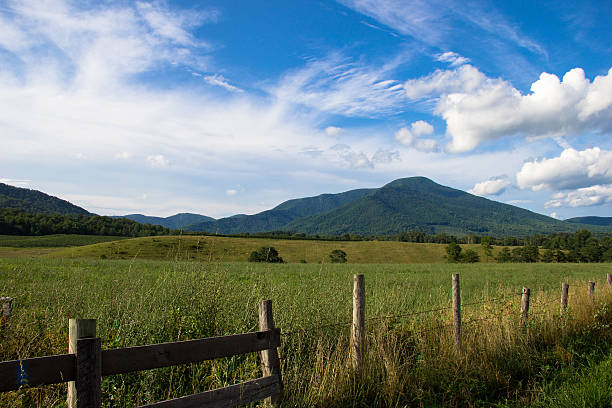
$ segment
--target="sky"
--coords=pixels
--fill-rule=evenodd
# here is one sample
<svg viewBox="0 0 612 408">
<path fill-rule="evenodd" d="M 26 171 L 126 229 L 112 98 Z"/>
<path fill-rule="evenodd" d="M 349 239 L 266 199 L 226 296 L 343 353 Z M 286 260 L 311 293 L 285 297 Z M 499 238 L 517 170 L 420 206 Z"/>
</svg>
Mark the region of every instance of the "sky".
<svg viewBox="0 0 612 408">
<path fill-rule="evenodd" d="M 218 218 L 240 213 L 254 214 L 291 199 L 367 187 L 378 187 L 401 177 L 424 176 L 444 185 L 561 219 L 589 215 L 612 217 L 612 1 L 328 0 L 256 1 L 22 1 L 0 0 L 0 182 L 44 191 L 102 215 L 144 214 L 162 216 L 188 211 Z"/>
</svg>

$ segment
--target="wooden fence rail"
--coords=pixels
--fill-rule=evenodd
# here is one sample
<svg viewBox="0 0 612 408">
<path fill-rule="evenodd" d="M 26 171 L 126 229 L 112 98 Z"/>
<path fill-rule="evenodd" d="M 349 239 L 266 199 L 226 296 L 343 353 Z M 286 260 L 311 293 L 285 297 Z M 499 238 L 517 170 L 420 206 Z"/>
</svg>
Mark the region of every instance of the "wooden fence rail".
<svg viewBox="0 0 612 408">
<path fill-rule="evenodd" d="M 67 403 L 70 408 L 99 408 L 101 404 L 101 377 L 216 359 L 254 352 L 265 353 L 267 368 L 263 377 L 231 386 L 147 405 L 142 407 L 184 408 L 196 407 L 233 407 L 272 397 L 274 403 L 279 403 L 282 392 L 282 383 L 277 349 L 280 345 L 280 329 L 273 327 L 270 301 L 262 301 L 260 305 L 260 320 L 263 316 L 268 320 L 262 325 L 267 328 L 261 331 L 227 336 L 115 349 L 101 350 L 101 340 L 95 336 L 95 321 L 90 319 L 84 320 L 71 319 L 70 354 L 58 355 L 0 362 L 0 392 L 15 390 L 23 386 L 31 387 L 69 382 Z M 276 355 L 276 359 L 267 358 L 271 354 Z"/>
</svg>

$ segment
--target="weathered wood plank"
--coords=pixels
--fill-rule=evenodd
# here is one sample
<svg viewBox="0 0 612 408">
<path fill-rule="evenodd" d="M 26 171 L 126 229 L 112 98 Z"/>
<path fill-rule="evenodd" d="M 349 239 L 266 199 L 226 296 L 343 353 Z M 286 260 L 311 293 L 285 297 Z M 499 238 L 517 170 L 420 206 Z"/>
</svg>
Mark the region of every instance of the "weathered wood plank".
<svg viewBox="0 0 612 408">
<path fill-rule="evenodd" d="M 96 328 L 97 324 L 95 319 L 69 319 L 69 342 L 68 349 L 69 353 L 76 354 L 77 350 L 77 343 L 78 339 L 89 338 L 96 338 Z M 73 381 L 69 381 L 67 389 L 67 408 L 77 408 L 77 394 L 76 383 Z"/>
<path fill-rule="evenodd" d="M 76 388 L 75 401 L 77 408 L 101 408 L 101 342 L 100 338 L 83 338 L 77 339 L 76 352 L 76 375 L 75 386 Z"/>
<path fill-rule="evenodd" d="M 282 380 L 280 362 L 277 348 L 270 348 L 261 352 L 262 373 L 264 377 L 273 376 L 277 376 L 280 385 L 279 392 L 272 395 L 270 397 L 267 401 L 267 405 L 274 407 L 279 407 L 282 399 Z M 262 300 L 259 305 L 259 329 L 263 331 L 266 330 L 275 330 L 274 324 L 271 300 Z"/>
<path fill-rule="evenodd" d="M 102 375 L 104 376 L 146 370 L 214 359 L 264 350 L 280 346 L 280 329 L 265 331 L 185 341 L 107 350 L 102 350 Z"/>
<path fill-rule="evenodd" d="M 207 407 L 222 408 L 234 407 L 261 400 L 269 396 L 279 393 L 281 388 L 278 376 L 269 376 L 239 384 L 174 399 L 155 403 L 139 407 L 137 408 L 203 408 Z"/>
<path fill-rule="evenodd" d="M 76 377 L 76 358 L 74 354 L 64 354 L 58 355 L 0 362 L 0 392 L 15 390 L 26 385 L 32 387 L 44 385 L 60 383 L 74 380 Z"/>
</svg>

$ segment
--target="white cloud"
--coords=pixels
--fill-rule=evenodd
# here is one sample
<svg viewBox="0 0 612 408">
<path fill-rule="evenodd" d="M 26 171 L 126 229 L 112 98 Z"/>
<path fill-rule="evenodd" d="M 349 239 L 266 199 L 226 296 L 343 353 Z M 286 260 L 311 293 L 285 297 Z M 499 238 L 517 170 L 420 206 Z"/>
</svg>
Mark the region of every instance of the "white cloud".
<svg viewBox="0 0 612 408">
<path fill-rule="evenodd" d="M 159 154 L 155 155 L 151 155 L 147 156 L 147 161 L 150 166 L 154 168 L 164 168 L 169 166 L 169 160 L 164 157 L 163 155 Z"/>
<path fill-rule="evenodd" d="M 222 75 L 215 74 L 215 75 L 203 76 L 204 81 L 211 85 L 219 86 L 231 92 L 235 92 L 240 93 L 244 91 L 236 86 L 230 84 Z"/>
<path fill-rule="evenodd" d="M 374 154 L 371 159 L 372 163 L 379 164 L 390 163 L 396 160 L 400 160 L 400 156 L 398 151 L 389 149 L 378 149 Z"/>
<path fill-rule="evenodd" d="M 0 178 L 0 183 L 6 184 L 9 185 L 16 187 L 26 188 L 30 186 L 31 181 L 29 180 L 20 180 L 5 178 Z"/>
<path fill-rule="evenodd" d="M 344 129 L 340 128 L 341 127 L 330 126 L 326 128 L 325 129 L 325 133 L 329 136 L 336 137 L 340 135 L 340 134 L 344 132 Z"/>
<path fill-rule="evenodd" d="M 131 158 L 132 158 L 132 154 L 128 152 L 119 152 L 114 155 L 115 159 L 122 160 L 127 160 Z"/>
<path fill-rule="evenodd" d="M 550 212 L 550 217 L 557 219 L 559 219 L 559 217 L 557 213 L 556 212 L 552 212 L 551 214 Z"/>
<path fill-rule="evenodd" d="M 227 189 L 225 192 L 225 194 L 229 196 L 233 196 L 237 194 L 239 192 L 235 189 Z"/>
<path fill-rule="evenodd" d="M 400 128 L 395 134 L 395 139 L 407 147 L 411 147 L 417 150 L 426 152 L 435 151 L 437 148 L 437 142 L 433 139 L 421 138 L 421 136 L 433 134 L 434 130 L 432 125 L 424 121 L 416 121 L 411 124 L 410 128 L 406 127 Z"/>
<path fill-rule="evenodd" d="M 551 200 L 546 203 L 546 208 L 558 208 L 563 206 L 576 207 L 592 206 L 603 205 L 612 203 L 612 185 L 608 184 L 609 185 L 597 185 L 579 189 L 565 193 L 559 193 Z"/>
<path fill-rule="evenodd" d="M 268 90 L 282 102 L 307 106 L 317 111 L 348 116 L 366 117 L 397 112 L 405 103 L 406 97 L 401 83 L 388 77 L 400 61 L 393 61 L 381 67 L 366 66 L 349 60 L 337 54 L 333 54 L 326 59 L 310 61 L 307 66 L 284 76 L 279 85 Z"/>
<path fill-rule="evenodd" d="M 507 136 L 523 135 L 530 137 L 544 137 L 574 136 L 588 131 L 605 132 L 612 128 L 612 91 L 612 67 L 606 76 L 598 76 L 592 82 L 586 79 L 582 69 L 576 68 L 566 73 L 561 80 L 554 74 L 543 73 L 531 86 L 531 93 L 524 95 L 506 81 L 488 78 L 471 65 L 464 65 L 454 70 L 439 70 L 425 77 L 406 81 L 405 86 L 408 97 L 415 100 L 427 97 L 437 98 L 434 113 L 446 120 L 447 134 L 452 140 L 447 147 L 451 152 L 464 152 L 474 149 L 481 143 Z"/>
<path fill-rule="evenodd" d="M 511 183 L 508 181 L 506 176 L 500 176 L 476 184 L 472 189 L 468 190 L 469 193 L 481 196 L 493 196 L 502 194 Z"/>
<path fill-rule="evenodd" d="M 573 189 L 592 186 L 598 184 L 605 184 L 612 183 L 612 151 L 606 151 L 596 147 L 580 151 L 570 148 L 565 150 L 557 157 L 549 159 L 545 158 L 524 163 L 521 169 L 516 176 L 518 186 L 523 189 L 529 188 L 535 191 L 544 189 L 551 190 Z"/>
<path fill-rule="evenodd" d="M 450 51 L 440 54 L 436 55 L 436 60 L 441 62 L 445 62 L 450 64 L 450 66 L 457 66 L 465 64 L 471 61 L 470 59 L 462 56 L 454 52 Z"/>
</svg>

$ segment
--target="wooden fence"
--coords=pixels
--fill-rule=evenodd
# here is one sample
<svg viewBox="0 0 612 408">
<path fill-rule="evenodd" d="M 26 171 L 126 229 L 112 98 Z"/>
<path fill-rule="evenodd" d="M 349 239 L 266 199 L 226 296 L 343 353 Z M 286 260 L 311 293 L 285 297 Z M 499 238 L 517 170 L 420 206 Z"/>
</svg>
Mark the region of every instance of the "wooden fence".
<svg viewBox="0 0 612 408">
<path fill-rule="evenodd" d="M 141 408 L 233 407 L 268 398 L 273 405 L 277 405 L 282 395 L 282 382 L 277 349 L 280 345 L 280 329 L 274 327 L 271 302 L 266 300 L 259 303 L 259 332 L 255 332 L 218 337 L 115 349 L 101 350 L 101 340 L 96 335 L 96 321 L 89 319 L 71 319 L 69 329 L 69 354 L 0 362 L 0 392 L 16 390 L 24 386 L 31 387 L 68 382 L 68 408 L 101 408 L 101 377 L 106 376 L 210 360 L 253 352 L 261 352 L 263 377 L 257 379 L 218 389 L 146 405 Z"/>
<path fill-rule="evenodd" d="M 266 300 L 259 303 L 259 332 L 170 343 L 105 350 L 101 350 L 101 341 L 96 336 L 96 320 L 70 320 L 69 333 L 69 354 L 0 362 L 0 392 L 15 390 L 23 386 L 36 386 L 68 382 L 68 408 L 99 408 L 101 404 L 101 377 L 214 359 L 253 352 L 261 352 L 263 377 L 227 387 L 138 407 L 149 408 L 234 407 L 268 398 L 268 402 L 275 406 L 280 406 L 283 388 L 278 350 L 281 333 L 274 325 L 271 300 Z M 358 376 L 361 372 L 366 348 L 365 287 L 364 275 L 354 275 L 353 300 L 353 319 L 351 325 L 351 356 L 354 373 Z M 385 317 L 405 317 L 452 309 L 452 323 L 456 348 L 460 353 L 462 348 L 462 332 L 460 282 L 459 274 L 452 274 L 452 306 Z M 526 328 L 529 316 L 531 289 L 524 287 L 521 295 L 521 325 Z M 561 312 L 565 311 L 568 304 L 569 285 L 563 282 L 560 303 Z M 12 298 L 1 298 L 3 318 L 11 314 Z M 595 282 L 589 281 L 587 290 L 589 298 L 594 302 Z M 607 285 L 612 289 L 612 274 L 607 274 Z M 348 323 L 335 323 L 326 326 L 340 326 Z"/>
</svg>

